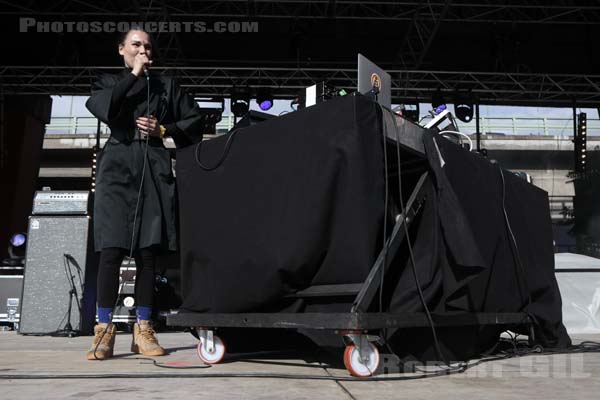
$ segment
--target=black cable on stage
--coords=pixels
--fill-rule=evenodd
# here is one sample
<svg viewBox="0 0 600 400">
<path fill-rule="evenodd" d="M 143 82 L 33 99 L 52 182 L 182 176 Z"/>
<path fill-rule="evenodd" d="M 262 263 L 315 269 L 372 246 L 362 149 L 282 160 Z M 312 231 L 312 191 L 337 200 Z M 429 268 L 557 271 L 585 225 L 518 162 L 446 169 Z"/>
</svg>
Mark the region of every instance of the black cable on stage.
<svg viewBox="0 0 600 400">
<path fill-rule="evenodd" d="M 519 357 L 563 354 L 586 353 L 600 353 L 600 342 L 585 341 L 566 350 L 543 349 L 540 345 L 529 351 L 525 350 L 504 351 L 497 355 L 484 357 L 473 362 L 466 362 L 453 369 L 445 369 L 408 376 L 380 377 L 357 378 L 353 377 L 336 377 L 329 373 L 327 376 L 303 374 L 246 373 L 151 373 L 129 374 L 32 374 L 0 374 L 0 379 L 13 380 L 43 380 L 91 379 L 119 379 L 123 378 L 136 379 L 154 379 L 158 378 L 169 379 L 189 378 L 193 379 L 204 378 L 245 378 L 268 379 L 313 380 L 348 382 L 406 381 L 453 375 L 458 373 L 462 373 L 474 367 L 488 362 L 504 360 Z M 194 367 L 185 367 L 167 366 L 157 363 L 152 359 L 137 357 L 123 360 L 152 360 L 155 366 L 163 368 L 182 369 L 189 369 Z M 519 344 L 514 337 L 515 346 Z M 119 359 L 110 359 L 113 363 Z"/>
<path fill-rule="evenodd" d="M 302 380 L 310 380 L 354 382 L 395 381 L 401 381 L 422 379 L 431 377 L 448 375 L 451 373 L 445 372 L 437 372 L 418 375 L 397 377 L 378 377 L 364 378 L 342 377 L 301 374 L 284 374 L 262 373 L 212 373 L 208 374 L 176 373 L 118 374 L 80 374 L 82 375 L 70 374 L 61 375 L 55 374 L 26 374 L 20 375 L 0 374 L 0 379 L 21 380 L 55 380 L 78 379 L 155 379 L 159 378 L 166 379 L 174 379 L 189 378 L 194 379 L 205 378 L 209 379 L 234 378 L 250 378 Z"/>
<path fill-rule="evenodd" d="M 526 314 L 532 318 L 529 314 L 529 309 L 532 303 L 531 294 L 522 261 L 515 237 L 513 232 L 511 226 L 507 213 L 505 202 L 506 187 L 505 182 L 503 171 L 499 164 L 497 164 L 500 173 L 502 184 L 502 207 L 504 219 L 512 241 L 511 244 L 511 250 L 514 250 L 513 256 L 517 256 L 516 257 L 517 264 L 527 293 L 527 300 L 528 302 L 526 310 Z"/>
<path fill-rule="evenodd" d="M 393 112 L 384 106 L 380 105 L 382 110 L 390 114 L 394 123 L 395 132 L 398 169 L 399 196 L 401 208 L 401 214 L 404 220 L 403 223 L 408 247 L 413 274 L 420 298 L 431 328 L 435 347 L 439 357 L 451 369 L 445 369 L 443 375 L 459 372 L 463 372 L 467 369 L 485 362 L 529 355 L 562 354 L 582 353 L 591 352 L 600 352 L 600 343 L 592 341 L 585 341 L 577 345 L 564 350 L 545 349 L 539 345 L 534 346 L 532 349 L 518 350 L 516 337 L 513 341 L 514 347 L 513 354 L 504 352 L 502 356 L 494 356 L 490 358 L 481 359 L 473 364 L 466 363 L 462 363 L 457 366 L 451 366 L 443 357 L 437 336 L 434 323 L 424 297 L 418 278 L 416 270 L 416 264 L 406 222 L 406 212 L 402 192 L 402 182 L 399 131 Z M 528 306 L 531 306 L 531 297 L 524 269 L 514 234 L 512 230 L 505 205 L 505 181 L 502 169 L 498 165 L 502 181 L 502 205 L 505 222 L 513 244 L 518 266 L 522 275 L 526 288 L 528 296 Z M 384 121 L 385 136 L 387 136 L 387 126 Z M 388 343 L 388 349 L 393 352 Z"/>
<path fill-rule="evenodd" d="M 201 157 L 201 149 L 203 141 L 198 142 L 194 151 L 196 163 L 205 171 L 212 171 L 218 168 L 223 162 L 229 153 L 231 145 L 236 134 L 241 128 L 239 128 L 234 130 L 234 131 L 230 133 L 225 145 L 223 152 L 218 162 L 213 166 L 207 166 L 202 163 L 200 159 Z"/>
<path fill-rule="evenodd" d="M 383 312 L 383 300 L 384 280 L 385 270 L 387 266 L 387 257 L 389 249 L 389 242 L 387 236 L 388 205 L 389 193 L 388 170 L 387 147 L 387 140 L 385 126 L 385 121 L 382 113 L 382 138 L 383 144 L 384 166 L 385 195 L 384 202 L 383 225 L 383 265 L 380 270 L 379 308 L 379 312 Z"/>
<path fill-rule="evenodd" d="M 203 369 L 210 368 L 213 366 L 206 364 L 191 366 L 178 366 L 168 365 L 164 363 L 158 363 L 155 359 L 143 357 L 132 357 L 134 358 L 120 359 L 123 360 L 132 360 L 151 361 L 152 365 L 156 367 L 170 369 Z"/>
<path fill-rule="evenodd" d="M 379 273 L 380 277 L 378 303 L 379 301 L 379 312 L 383 313 L 383 296 L 385 277 L 385 271 L 387 267 L 387 258 L 390 244 L 387 235 L 388 210 L 389 194 L 389 183 L 387 149 L 387 141 L 386 132 L 384 128 L 385 122 L 382 117 L 382 130 L 381 128 L 382 135 L 384 162 L 384 177 L 385 185 L 383 221 L 383 245 L 382 249 L 383 253 L 383 264 L 380 269 Z M 391 351 L 391 349 L 387 341 L 387 328 L 382 328 L 380 331 L 387 348 Z M 369 370 L 373 376 L 374 371 Z"/>
<path fill-rule="evenodd" d="M 386 107 L 378 103 L 382 110 L 382 114 L 384 125 L 385 136 L 387 137 L 387 124 L 385 124 L 385 111 L 391 115 L 394 125 L 396 144 L 397 168 L 399 191 L 399 201 L 401 210 L 402 222 L 404 228 L 412 269 L 413 275 L 420 299 L 430 326 L 437 355 L 447 366 L 453 368 L 445 358 L 441 350 L 435 327 L 435 325 L 423 294 L 421 286 L 419 282 L 414 255 L 412 250 L 412 246 L 407 225 L 406 214 L 407 210 L 406 210 L 403 197 L 402 182 L 401 157 L 400 154 L 400 139 L 399 132 L 394 113 Z"/>
</svg>

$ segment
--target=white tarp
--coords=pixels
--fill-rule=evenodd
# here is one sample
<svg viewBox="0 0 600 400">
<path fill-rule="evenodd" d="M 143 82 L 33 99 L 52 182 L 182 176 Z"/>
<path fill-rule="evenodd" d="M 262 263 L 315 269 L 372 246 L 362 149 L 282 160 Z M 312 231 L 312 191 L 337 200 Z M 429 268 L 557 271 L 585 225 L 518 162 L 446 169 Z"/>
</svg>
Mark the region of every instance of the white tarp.
<svg viewBox="0 0 600 400">
<path fill-rule="evenodd" d="M 556 276 L 562 299 L 563 322 L 569 334 L 594 333 L 600 333 L 600 259 L 571 253 L 557 253 L 555 257 L 555 270 L 575 270 L 571 272 L 557 272 Z M 578 269 L 590 270 L 590 272 L 577 272 Z"/>
</svg>

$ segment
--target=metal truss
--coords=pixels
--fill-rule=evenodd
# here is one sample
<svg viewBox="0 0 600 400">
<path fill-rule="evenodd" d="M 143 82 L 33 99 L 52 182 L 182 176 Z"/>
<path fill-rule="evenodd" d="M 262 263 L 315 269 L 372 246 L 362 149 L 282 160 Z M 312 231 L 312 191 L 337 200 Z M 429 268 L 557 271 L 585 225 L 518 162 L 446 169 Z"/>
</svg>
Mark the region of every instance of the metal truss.
<svg viewBox="0 0 600 400">
<path fill-rule="evenodd" d="M 439 71 L 391 70 L 393 102 L 400 103 L 429 102 L 434 91 L 439 89 L 450 97 L 456 89 L 470 91 L 483 104 L 556 106 L 600 106 L 600 75 L 574 75 Z M 180 84 L 197 97 L 229 96 L 234 86 L 254 89 L 260 87 L 272 87 L 275 98 L 294 98 L 300 90 L 317 82 L 324 81 L 336 87 L 352 91 L 357 87 L 356 69 L 274 67 L 270 68 L 244 67 L 202 67 L 156 67 L 153 71 L 172 75 L 178 78 Z M 116 73 L 120 67 L 88 67 L 50 66 L 46 67 L 13 66 L 0 68 L 1 88 L 5 94 L 23 94 L 88 95 L 92 80 L 101 72 Z"/>
<path fill-rule="evenodd" d="M 379 1 L 357 0 L 240 0 L 218 1 L 190 0 L 162 0 L 131 2 L 118 0 L 93 1 L 67 0 L 48 2 L 1 0 L 2 8 L 0 15 L 21 15 L 25 12 L 36 17 L 74 17 L 87 18 L 91 17 L 140 18 L 140 13 L 154 20 L 160 19 L 166 12 L 172 19 L 183 20 L 202 18 L 260 18 L 293 19 L 364 19 L 394 21 L 412 21 L 416 11 L 422 21 L 449 22 L 510 23 L 545 24 L 600 24 L 600 6 L 599 2 L 582 0 L 549 2 L 538 0 L 512 0 L 508 1 L 496 0 L 460 1 L 448 6 L 448 1 Z"/>
<path fill-rule="evenodd" d="M 393 72 L 396 85 L 393 89 L 393 96 L 398 99 L 411 97 L 422 98 L 430 89 L 424 85 L 439 86 L 450 77 L 453 85 L 467 86 L 487 100 L 503 102 L 515 98 L 531 101 L 542 98 L 562 103 L 567 96 L 589 99 L 592 95 L 578 86 L 561 94 L 559 87 L 572 88 L 568 85 L 548 86 L 550 78 L 562 83 L 563 79 L 537 74 L 462 73 L 458 78 L 450 72 L 415 71 L 422 68 L 434 68 L 426 63 L 428 53 L 440 25 L 447 22 L 549 24 L 600 24 L 600 2 L 581 0 L 548 2 L 539 0 L 496 0 L 462 1 L 438 0 L 410 1 L 324 0 L 231 0 L 227 1 L 181 0 L 100 0 L 95 2 L 83 0 L 56 0 L 48 3 L 30 0 L 0 0 L 0 15 L 16 17 L 32 16 L 41 21 L 77 21 L 108 20 L 138 22 L 181 22 L 207 19 L 260 21 L 333 20 L 373 20 L 387 22 L 386 31 L 397 26 L 404 34 L 392 66 L 404 70 Z M 258 84 L 250 74 L 254 73 L 274 87 L 283 96 L 291 96 L 291 91 L 328 77 L 340 86 L 355 87 L 353 79 L 336 74 L 356 75 L 346 65 L 331 65 L 324 62 L 312 69 L 286 67 L 297 64 L 285 64 L 280 68 L 274 63 L 265 63 L 255 68 L 256 62 L 236 63 L 245 69 L 232 69 L 226 60 L 216 60 L 205 68 L 203 63 L 193 59 L 191 47 L 182 44 L 181 34 L 174 32 L 159 32 L 154 37 L 160 50 L 157 64 L 174 68 L 189 87 L 200 92 L 221 92 L 235 84 Z M 13 72 L 12 77 L 0 77 L 7 81 L 5 91 L 62 93 L 87 92 L 90 68 L 61 67 L 20 69 L 16 67 L 6 67 Z M 48 62 L 53 65 L 81 65 L 79 50 L 75 47 L 66 60 L 63 51 Z M 535 83 L 539 88 L 559 91 L 556 93 L 535 93 Z M 66 36 L 60 36 L 58 42 L 66 41 Z M 72 76 L 62 73 L 71 69 Z M 320 67 L 343 68 L 334 70 Z M 210 65 L 228 65 L 216 68 Z M 18 77 L 19 71 L 24 71 L 22 76 Z M 584 89 L 597 90 L 592 86 Z M 92 76 L 98 71 L 93 68 Z"/>
<path fill-rule="evenodd" d="M 425 56 L 434 39 L 442 20 L 448 12 L 450 7 L 451 1 L 447 0 L 439 18 L 436 18 L 432 2 L 426 1 L 423 13 L 420 8 L 416 8 L 413 14 L 413 17 L 400 47 L 397 59 L 403 68 L 412 68 L 417 69 L 421 67 Z"/>
</svg>

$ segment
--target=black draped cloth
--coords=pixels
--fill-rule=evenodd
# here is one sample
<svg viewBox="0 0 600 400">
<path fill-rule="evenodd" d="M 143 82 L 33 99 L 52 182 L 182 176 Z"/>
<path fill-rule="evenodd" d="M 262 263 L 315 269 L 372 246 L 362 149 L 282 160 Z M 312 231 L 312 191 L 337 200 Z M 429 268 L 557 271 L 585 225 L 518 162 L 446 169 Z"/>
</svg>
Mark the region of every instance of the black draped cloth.
<svg viewBox="0 0 600 400">
<path fill-rule="evenodd" d="M 508 312 L 525 312 L 534 320 L 536 342 L 546 347 L 565 348 L 572 343 L 562 323 L 562 303 L 554 272 L 553 238 L 547 193 L 477 153 L 469 152 L 439 135 L 427 131 L 423 136 L 431 180 L 426 188 L 427 198 L 422 211 L 410 230 L 418 279 L 429 309 L 437 313 L 464 311 L 497 313 Z M 492 349 L 505 326 L 473 326 L 458 328 L 437 328 L 443 354 L 453 360 L 463 359 Z M 390 311 L 397 312 L 423 311 L 414 279 L 408 249 L 405 243 L 394 262 L 394 266 L 386 278 Z M 431 329 L 411 329 L 401 332 L 391 332 L 389 339 L 397 352 L 416 355 L 420 358 L 434 359 L 438 356 L 433 347 Z M 510 329 L 523 334 L 530 334 L 523 326 L 515 326 Z"/>
<path fill-rule="evenodd" d="M 361 282 L 368 273 L 378 246 L 377 241 L 384 203 L 383 166 L 381 159 L 382 134 L 378 126 L 377 108 L 375 104 L 353 98 L 346 100 L 333 100 L 320 106 L 289 114 L 250 127 L 238 129 L 227 148 L 228 135 L 177 152 L 177 173 L 181 219 L 181 252 L 183 309 L 204 312 L 234 312 L 249 311 L 268 306 L 279 307 L 282 296 L 314 284 L 353 283 Z M 222 165 L 213 171 L 204 171 L 196 162 L 196 152 L 200 162 L 207 167 L 213 166 L 224 156 Z"/>
<path fill-rule="evenodd" d="M 339 98 L 238 131 L 234 137 L 226 136 L 178 151 L 177 171 L 181 214 L 182 310 L 196 312 L 290 311 L 290 304 L 283 296 L 315 284 L 363 283 L 381 248 L 388 164 L 388 210 L 397 208 L 396 148 L 387 140 L 384 153 L 382 110 L 374 103 L 361 96 Z M 401 166 L 405 201 L 421 173 L 429 171 L 425 204 L 409 230 L 420 285 L 430 309 L 435 312 L 473 311 L 478 312 L 528 312 L 536 322 L 536 340 L 548 347 L 564 347 L 571 343 L 562 323 L 560 294 L 555 280 L 550 217 L 546 193 L 505 170 L 476 154 L 468 152 L 445 138 L 426 133 L 423 137 L 426 153 L 420 160 L 403 149 Z M 386 273 L 381 307 L 376 299 L 370 311 L 412 312 L 423 311 L 412 273 L 406 240 Z M 499 327 L 439 329 L 442 348 L 451 350 L 445 355 L 453 359 L 468 357 L 486 350 L 498 340 Z M 388 339 L 398 349 L 426 358 L 433 348 L 429 330 L 388 331 Z M 349 305 L 325 301 L 321 303 L 294 304 L 296 311 L 350 311 Z M 387 234 L 392 230 L 394 211 L 386 212 Z M 224 156 L 222 164 L 213 171 L 199 166 L 211 167 Z"/>
<path fill-rule="evenodd" d="M 176 217 L 175 182 L 172 171 L 170 154 L 160 139 L 150 138 L 146 149 L 146 143 L 136 131 L 136 119 L 141 116 L 154 115 L 162 125 L 167 127 L 167 135 L 172 136 L 178 148 L 200 141 L 202 137 L 203 118 L 197 105 L 191 97 L 184 93 L 171 77 L 150 75 L 150 96 L 148 109 L 148 82 L 145 77 L 137 77 L 125 68 L 121 73 L 113 75 L 103 74 L 93 83 L 91 96 L 86 103 L 88 110 L 111 129 L 111 134 L 98 158 L 94 207 L 94 238 L 96 252 L 108 247 L 130 248 L 133 228 L 136 232 L 133 245 L 134 249 L 162 245 L 170 250 L 176 250 Z M 138 193 L 143 176 L 144 181 L 138 204 Z M 147 154 L 147 162 L 144 170 L 144 158 Z"/>
</svg>

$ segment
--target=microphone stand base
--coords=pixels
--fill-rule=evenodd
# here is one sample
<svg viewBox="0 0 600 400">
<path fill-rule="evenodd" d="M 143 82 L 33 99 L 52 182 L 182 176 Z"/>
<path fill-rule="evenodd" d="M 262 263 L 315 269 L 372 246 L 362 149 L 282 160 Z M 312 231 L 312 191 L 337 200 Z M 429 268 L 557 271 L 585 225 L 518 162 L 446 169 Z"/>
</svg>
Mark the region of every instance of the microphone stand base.
<svg viewBox="0 0 600 400">
<path fill-rule="evenodd" d="M 74 330 L 62 329 L 51 334 L 52 337 L 68 337 L 70 338 L 74 337 L 81 336 L 81 332 L 76 330 Z"/>
</svg>

